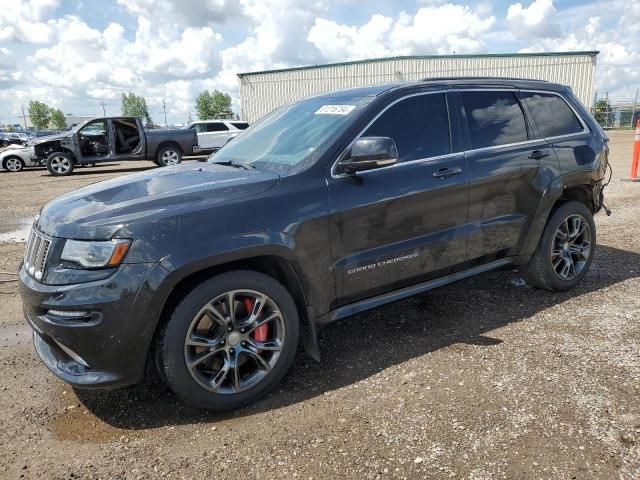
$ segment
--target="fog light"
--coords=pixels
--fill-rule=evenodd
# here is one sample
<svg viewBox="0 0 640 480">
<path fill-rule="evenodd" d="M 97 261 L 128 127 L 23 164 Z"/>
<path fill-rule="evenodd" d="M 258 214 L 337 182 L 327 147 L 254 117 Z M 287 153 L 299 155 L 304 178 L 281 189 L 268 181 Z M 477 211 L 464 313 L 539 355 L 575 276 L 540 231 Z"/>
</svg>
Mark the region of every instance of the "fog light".
<svg viewBox="0 0 640 480">
<path fill-rule="evenodd" d="M 89 315 L 89 312 L 85 311 L 70 311 L 52 310 L 48 310 L 47 314 L 59 317 L 72 318 L 76 318 L 85 317 Z"/>
</svg>

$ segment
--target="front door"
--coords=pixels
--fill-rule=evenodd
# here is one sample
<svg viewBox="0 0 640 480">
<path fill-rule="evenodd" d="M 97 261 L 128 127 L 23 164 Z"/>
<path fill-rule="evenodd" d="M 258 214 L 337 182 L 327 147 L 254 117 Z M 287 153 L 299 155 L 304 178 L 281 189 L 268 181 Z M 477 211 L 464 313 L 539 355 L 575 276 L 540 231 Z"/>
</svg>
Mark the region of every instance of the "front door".
<svg viewBox="0 0 640 480">
<path fill-rule="evenodd" d="M 466 231 L 468 200 L 466 159 L 462 153 L 453 153 L 446 94 L 441 92 L 413 95 L 392 103 L 360 136 L 390 136 L 396 143 L 400 162 L 392 166 L 361 172 L 353 177 L 335 170 L 328 180 L 331 210 L 331 243 L 338 304 L 343 304 L 415 283 L 462 268 L 466 255 Z"/>
<path fill-rule="evenodd" d="M 513 90 L 460 91 L 469 138 L 467 156 L 470 175 L 469 196 L 469 231 L 468 260 L 473 263 L 484 263 L 516 254 L 536 212 L 545 189 L 558 173 L 558 162 L 554 150 L 545 139 L 537 139 Z"/>
<path fill-rule="evenodd" d="M 90 122 L 78 131 L 76 135 L 77 146 L 81 163 L 88 163 L 100 161 L 109 158 L 112 150 L 108 126 L 108 121 L 105 119 L 98 119 Z"/>
</svg>

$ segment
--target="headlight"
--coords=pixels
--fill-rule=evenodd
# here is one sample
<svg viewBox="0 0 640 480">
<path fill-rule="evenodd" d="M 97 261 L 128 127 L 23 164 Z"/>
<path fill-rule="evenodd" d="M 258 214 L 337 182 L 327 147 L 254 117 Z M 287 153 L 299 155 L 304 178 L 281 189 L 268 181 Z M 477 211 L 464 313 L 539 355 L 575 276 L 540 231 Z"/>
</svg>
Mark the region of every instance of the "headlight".
<svg viewBox="0 0 640 480">
<path fill-rule="evenodd" d="M 64 247 L 61 255 L 61 259 L 78 264 L 85 268 L 115 267 L 121 263 L 127 252 L 131 242 L 130 240 L 117 239 L 108 241 L 87 241 L 67 240 Z"/>
</svg>

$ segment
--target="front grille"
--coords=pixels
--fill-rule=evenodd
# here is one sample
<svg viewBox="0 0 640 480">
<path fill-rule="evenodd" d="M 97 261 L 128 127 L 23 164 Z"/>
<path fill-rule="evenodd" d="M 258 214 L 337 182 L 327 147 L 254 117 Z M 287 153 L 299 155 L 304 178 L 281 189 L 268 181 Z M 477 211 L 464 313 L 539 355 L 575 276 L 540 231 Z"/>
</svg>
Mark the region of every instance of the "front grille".
<svg viewBox="0 0 640 480">
<path fill-rule="evenodd" d="M 38 280 L 42 279 L 51 243 L 52 242 L 34 228 L 33 227 L 27 245 L 24 258 L 24 266 L 28 274 Z"/>
</svg>

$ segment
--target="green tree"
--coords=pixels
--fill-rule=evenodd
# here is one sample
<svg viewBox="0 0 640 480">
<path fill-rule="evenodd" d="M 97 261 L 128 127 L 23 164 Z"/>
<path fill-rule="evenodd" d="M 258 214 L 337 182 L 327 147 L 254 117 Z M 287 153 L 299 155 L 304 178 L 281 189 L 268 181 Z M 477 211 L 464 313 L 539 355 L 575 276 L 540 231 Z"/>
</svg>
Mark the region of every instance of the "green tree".
<svg viewBox="0 0 640 480">
<path fill-rule="evenodd" d="M 66 120 L 63 112 L 59 109 L 51 109 L 51 118 L 50 122 L 53 127 L 61 130 L 66 128 Z"/>
<path fill-rule="evenodd" d="M 146 120 L 147 124 L 152 122 L 145 98 L 132 92 L 122 94 L 122 104 L 121 111 L 123 116 L 134 116 L 141 117 Z"/>
<path fill-rule="evenodd" d="M 594 106 L 594 117 L 599 124 L 604 127 L 610 126 L 609 124 L 613 119 L 611 113 L 611 107 L 607 99 L 601 99 L 596 102 Z"/>
<path fill-rule="evenodd" d="M 51 108 L 43 102 L 35 101 L 30 101 L 28 108 L 28 112 L 30 120 L 32 124 L 35 128 L 39 130 L 43 130 L 47 128 L 50 122 L 51 118 Z"/>
<path fill-rule="evenodd" d="M 199 119 L 204 120 L 225 117 L 232 114 L 231 107 L 231 98 L 228 94 L 215 90 L 213 92 L 205 90 L 196 96 L 196 111 L 197 109 Z"/>
</svg>

